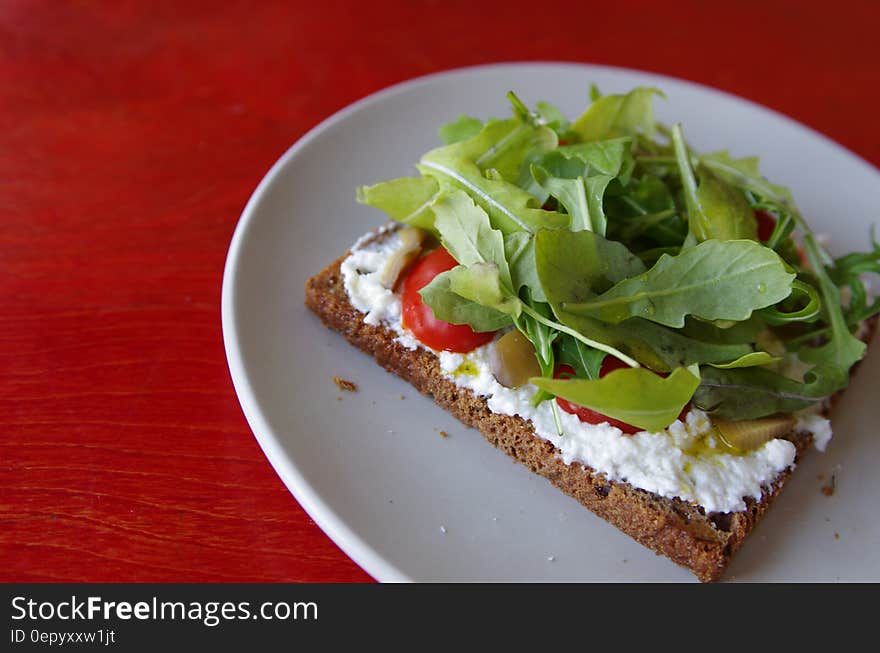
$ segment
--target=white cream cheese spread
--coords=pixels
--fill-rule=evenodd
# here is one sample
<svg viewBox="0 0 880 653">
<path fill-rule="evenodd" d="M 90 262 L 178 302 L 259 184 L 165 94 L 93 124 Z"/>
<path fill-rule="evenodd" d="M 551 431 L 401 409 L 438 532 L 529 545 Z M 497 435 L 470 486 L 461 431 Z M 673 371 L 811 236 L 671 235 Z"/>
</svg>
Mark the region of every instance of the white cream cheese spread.
<svg viewBox="0 0 880 653">
<path fill-rule="evenodd" d="M 511 389 L 498 384 L 490 370 L 487 345 L 466 354 L 432 350 L 418 342 L 401 324 L 401 298 L 378 281 L 385 261 L 402 245 L 396 233 L 371 240 L 368 236 L 359 240 L 341 266 L 345 289 L 353 306 L 364 314 L 365 323 L 387 327 L 398 334 L 397 342 L 410 349 L 420 347 L 432 351 L 438 358 L 441 369 L 450 380 L 486 399 L 489 409 L 498 414 L 516 415 L 530 421 L 536 434 L 552 443 L 565 463 L 586 465 L 615 481 L 621 481 L 668 498 L 676 497 L 700 505 L 708 512 L 732 512 L 745 510 L 745 497 L 760 499 L 764 491 L 781 472 L 794 465 L 796 447 L 787 440 L 775 439 L 750 452 L 732 453 L 718 442 L 709 417 L 700 410 L 690 409 L 684 421 L 678 420 L 661 432 L 629 435 L 608 424 L 593 425 L 582 422 L 574 415 L 559 410 L 563 433 L 558 433 L 550 401 L 535 407 L 529 402 L 537 389 L 532 385 Z M 829 421 L 817 414 L 805 413 L 798 418 L 797 428 L 813 432 L 817 449 L 823 450 L 832 436 Z"/>
</svg>

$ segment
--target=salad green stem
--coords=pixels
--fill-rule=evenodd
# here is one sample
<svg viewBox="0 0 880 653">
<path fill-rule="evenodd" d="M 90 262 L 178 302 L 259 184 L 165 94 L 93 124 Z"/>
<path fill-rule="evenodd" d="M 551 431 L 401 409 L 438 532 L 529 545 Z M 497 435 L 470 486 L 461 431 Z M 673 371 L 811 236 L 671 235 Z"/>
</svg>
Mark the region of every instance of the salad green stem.
<svg viewBox="0 0 880 653">
<path fill-rule="evenodd" d="M 790 215 L 785 215 L 783 218 L 778 220 L 774 228 L 770 238 L 765 245 L 772 249 L 776 250 L 779 246 L 782 240 L 790 235 L 794 228 L 794 224 Z"/>
<path fill-rule="evenodd" d="M 544 325 L 570 335 L 580 341 L 589 346 L 611 355 L 617 358 L 631 367 L 636 368 L 641 367 L 638 362 L 614 348 L 597 341 L 587 338 L 577 331 L 546 318 L 526 304 L 522 304 L 522 311 Z"/>
<path fill-rule="evenodd" d="M 828 277 L 820 248 L 816 241 L 813 233 L 801 218 L 799 222 L 804 231 L 803 238 L 805 253 L 818 278 L 821 291 L 826 301 L 829 325 L 833 332 L 840 333 L 849 332 L 840 305 L 840 296 L 837 288 Z M 795 213 L 796 220 L 799 215 Z"/>
<path fill-rule="evenodd" d="M 557 402 L 554 399 L 551 403 L 551 411 L 553 415 L 554 420 L 557 433 L 560 437 L 564 435 L 564 431 L 562 425 L 560 416 L 558 410 Z"/>
<path fill-rule="evenodd" d="M 511 104 L 514 114 L 518 116 L 521 120 L 532 126 L 542 126 L 544 122 L 539 114 L 529 109 L 513 91 L 508 91 L 506 97 Z"/>
<path fill-rule="evenodd" d="M 824 326 L 802 334 L 792 338 L 786 341 L 786 346 L 789 351 L 795 351 L 799 349 L 803 346 L 831 335 L 833 329 L 829 326 Z M 870 307 L 869 309 L 852 314 L 846 317 L 846 322 L 849 330 L 851 331 L 861 322 L 875 313 Z"/>
<path fill-rule="evenodd" d="M 806 297 L 809 302 L 802 309 L 788 313 L 784 313 L 773 307 L 768 307 L 760 311 L 762 318 L 769 324 L 777 326 L 797 322 L 809 322 L 813 321 L 819 317 L 821 310 L 821 303 L 818 292 L 810 285 L 799 280 L 792 281 L 792 294 L 798 293 Z"/>
<path fill-rule="evenodd" d="M 671 137 L 681 178 L 688 215 L 690 230 L 700 241 L 705 240 L 708 236 L 700 222 L 699 217 L 701 213 L 697 192 L 697 183 L 689 159 L 689 152 L 682 133 L 681 125 L 677 123 L 672 128 Z"/>
<path fill-rule="evenodd" d="M 677 161 L 676 157 L 665 155 L 638 155 L 635 160 L 640 163 L 657 164 L 662 164 L 675 165 Z"/>
</svg>

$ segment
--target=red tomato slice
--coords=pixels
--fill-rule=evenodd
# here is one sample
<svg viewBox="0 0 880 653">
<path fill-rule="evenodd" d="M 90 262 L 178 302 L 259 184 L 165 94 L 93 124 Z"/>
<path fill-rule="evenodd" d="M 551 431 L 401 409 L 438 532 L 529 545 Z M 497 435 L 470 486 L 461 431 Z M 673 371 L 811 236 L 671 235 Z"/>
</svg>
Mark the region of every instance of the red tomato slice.
<svg viewBox="0 0 880 653">
<path fill-rule="evenodd" d="M 563 411 L 576 415 L 583 423 L 598 424 L 606 423 L 618 428 L 625 433 L 631 435 L 643 430 L 629 424 L 606 416 L 593 410 L 561 398 L 557 396 L 556 402 Z M 614 370 L 628 367 L 625 363 L 610 355 L 604 358 L 600 371 L 600 378 Z M 574 369 L 567 365 L 561 365 L 556 368 L 555 378 L 575 378 Z M 689 402 L 684 408 L 679 416 L 681 420 L 685 418 L 691 407 Z M 665 373 L 660 376 L 667 376 Z"/>
<path fill-rule="evenodd" d="M 758 237 L 761 242 L 765 242 L 769 240 L 776 225 L 776 218 L 769 212 L 760 209 L 755 211 L 755 215 L 758 225 Z"/>
<path fill-rule="evenodd" d="M 440 247 L 416 262 L 407 274 L 403 282 L 402 303 L 403 325 L 411 331 L 419 341 L 435 350 L 443 350 L 461 353 L 466 353 L 493 340 L 495 332 L 476 332 L 468 325 L 454 325 L 436 318 L 431 308 L 423 302 L 419 291 L 434 279 L 440 273 L 451 269 L 459 264 L 444 248 Z"/>
</svg>

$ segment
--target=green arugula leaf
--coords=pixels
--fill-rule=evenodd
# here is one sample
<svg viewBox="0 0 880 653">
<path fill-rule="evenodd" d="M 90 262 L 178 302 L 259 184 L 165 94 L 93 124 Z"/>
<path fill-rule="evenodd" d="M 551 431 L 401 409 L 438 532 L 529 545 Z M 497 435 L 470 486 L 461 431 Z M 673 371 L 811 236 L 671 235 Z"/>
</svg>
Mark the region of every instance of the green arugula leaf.
<svg viewBox="0 0 880 653">
<path fill-rule="evenodd" d="M 453 191 L 445 194 L 435 202 L 436 226 L 448 250 L 461 265 L 447 272 L 449 290 L 467 300 L 509 315 L 516 321 L 523 312 L 545 326 L 560 331 L 568 331 L 567 327 L 551 320 L 530 304 L 522 302 L 518 297 L 519 281 L 515 291 L 501 232 L 492 228 L 487 214 L 462 191 Z M 580 338 L 588 345 L 594 344 L 582 335 L 569 331 L 573 335 Z M 636 365 L 635 361 L 622 356 L 626 363 Z M 594 343 L 599 349 L 604 346 L 600 343 Z M 606 347 L 611 353 L 620 354 Z"/>
<path fill-rule="evenodd" d="M 512 317 L 508 314 L 466 299 L 453 291 L 450 286 L 450 270 L 438 275 L 427 285 L 419 291 L 423 300 L 432 310 L 436 318 L 452 324 L 466 324 L 478 332 L 489 332 L 508 327 L 512 324 Z"/>
<path fill-rule="evenodd" d="M 753 314 L 748 320 L 737 322 L 731 326 L 722 328 L 713 323 L 688 317 L 685 326 L 681 329 L 681 333 L 689 337 L 709 342 L 728 344 L 744 344 L 755 343 L 758 339 L 760 333 L 766 329 L 766 325 L 757 314 Z"/>
<path fill-rule="evenodd" d="M 478 134 L 483 127 L 483 121 L 476 118 L 461 114 L 456 120 L 446 123 L 439 128 L 438 135 L 446 144 L 452 144 L 472 138 Z"/>
<path fill-rule="evenodd" d="M 558 335 L 557 331 L 527 315 L 522 315 L 522 329 L 524 333 L 535 346 L 537 356 L 542 368 L 543 375 L 552 377 L 554 369 L 553 363 L 554 359 L 553 343 Z M 547 318 L 552 318 L 552 313 L 548 305 L 538 302 L 530 302 L 532 309 Z"/>
<path fill-rule="evenodd" d="M 572 125 L 570 131 L 576 134 L 584 141 L 593 141 L 622 136 L 633 135 L 640 132 L 649 138 L 653 136 L 655 129 L 652 101 L 655 95 L 666 98 L 662 92 L 654 88 L 638 87 L 623 95 L 604 95 L 594 100 L 590 106 Z"/>
<path fill-rule="evenodd" d="M 491 121 L 485 124 L 478 134 L 464 141 L 432 150 L 423 157 L 421 162 L 466 160 L 472 162 L 482 171 L 493 169 L 497 171 L 505 181 L 516 183 L 523 168 L 527 168 L 530 163 L 556 147 L 559 142 L 554 132 L 545 126 L 536 126 L 516 117 L 509 119 Z"/>
<path fill-rule="evenodd" d="M 533 231 L 545 227 L 562 227 L 567 225 L 568 217 L 560 213 L 541 209 L 535 196 L 517 185 L 523 174 L 528 174 L 528 165 L 557 144 L 556 134 L 545 126 L 534 126 L 515 118 L 487 123 L 478 135 L 468 140 L 432 150 L 423 156 L 417 167 L 424 176 L 436 178 L 443 186 L 459 188 L 467 192 L 489 215 L 494 227 L 507 234 L 519 231 Z"/>
<path fill-rule="evenodd" d="M 429 177 L 414 178 L 406 177 L 382 182 L 371 186 L 361 186 L 357 188 L 357 202 L 383 210 L 393 220 L 434 232 L 434 217 L 432 206 L 440 193 L 440 187 L 436 179 Z"/>
<path fill-rule="evenodd" d="M 839 289 L 832 279 L 826 265 L 827 257 L 817 243 L 809 226 L 800 214 L 788 189 L 769 182 L 759 173 L 757 157 L 734 159 L 726 152 L 718 152 L 700 157 L 701 163 L 730 184 L 735 185 L 759 196 L 761 200 L 778 205 L 780 213 L 791 216 L 803 231 L 803 248 L 818 283 L 822 301 L 823 318 L 828 325 L 828 342 L 820 348 L 804 347 L 797 352 L 802 360 L 815 364 L 809 375 L 812 382 L 807 390 L 820 398 L 848 386 L 850 367 L 864 356 L 866 345 L 852 335 L 841 305 Z"/>
<path fill-rule="evenodd" d="M 567 118 L 559 108 L 552 104 L 544 101 L 538 101 L 536 104 L 536 112 L 541 122 L 554 130 L 559 135 L 563 134 L 569 129 L 570 123 Z"/>
<path fill-rule="evenodd" d="M 822 254 L 809 228 L 798 218 L 806 232 L 804 236 L 804 248 L 820 286 L 823 307 L 829 326 L 826 332 L 827 343 L 819 347 L 804 346 L 798 349 L 798 356 L 803 362 L 814 364 L 801 383 L 760 367 L 740 369 L 720 369 L 704 368 L 703 380 L 694 398 L 694 404 L 724 419 L 751 419 L 803 409 L 827 398 L 848 385 L 850 367 L 864 355 L 866 345 L 852 335 L 840 307 L 839 293 L 824 266 Z"/>
<path fill-rule="evenodd" d="M 815 365 L 805 376 L 805 382 L 799 382 L 771 371 L 756 367 L 740 369 L 725 369 L 703 368 L 703 379 L 694 399 L 695 405 L 725 419 L 751 419 L 803 409 L 833 395 L 848 384 L 850 366 L 864 354 L 865 344 L 855 338 L 851 340 L 832 338 L 826 345 L 816 348 L 804 348 L 797 352 L 802 361 Z"/>
<path fill-rule="evenodd" d="M 697 196 L 701 213 L 699 217 L 701 223 L 700 228 L 706 237 L 720 240 L 749 239 L 757 241 L 757 222 L 754 212 L 742 192 L 720 180 L 707 170 L 700 170 L 698 174 L 700 179 Z"/>
<path fill-rule="evenodd" d="M 597 380 L 579 379 L 571 380 L 536 378 L 530 380 L 537 387 L 564 399 L 650 432 L 660 431 L 675 421 L 700 384 L 700 379 L 691 369 L 678 368 L 665 378 L 643 368 L 618 369 Z"/>
<path fill-rule="evenodd" d="M 880 245 L 872 235 L 872 250 L 865 252 L 854 252 L 835 259 L 829 275 L 836 284 L 840 286 L 849 283 L 850 279 L 859 275 L 869 273 L 880 275 Z"/>
<path fill-rule="evenodd" d="M 829 276 L 838 287 L 849 286 L 851 298 L 845 312 L 846 321 L 850 326 L 854 326 L 858 323 L 880 312 L 880 296 L 869 305 L 867 300 L 868 294 L 861 276 L 867 274 L 880 275 L 880 246 L 874 237 L 873 232 L 871 237 L 873 249 L 867 252 L 856 252 L 837 258 L 829 272 Z"/>
<path fill-rule="evenodd" d="M 799 350 L 798 355 L 802 361 L 816 365 L 806 375 L 810 381 L 810 385 L 818 389 L 822 396 L 828 396 L 846 387 L 849 382 L 849 370 L 855 362 L 859 361 L 864 355 L 867 345 L 848 333 L 849 337 L 838 336 L 832 337 L 828 343 L 820 347 L 806 347 Z"/>
<path fill-rule="evenodd" d="M 503 282 L 497 265 L 493 263 L 475 263 L 467 267 L 462 265 L 447 271 L 449 286 L 451 291 L 466 299 L 481 305 L 509 315 L 515 320 L 519 317 L 522 311 L 522 303 Z"/>
<path fill-rule="evenodd" d="M 672 128 L 671 137 L 682 186 L 688 216 L 689 228 L 689 233 L 692 238 L 698 240 L 701 233 L 701 225 L 708 221 L 702 214 L 697 191 L 697 182 L 690 161 L 690 153 L 684 139 L 680 124 L 676 123 Z M 704 240 L 709 237 L 705 234 Z"/>
<path fill-rule="evenodd" d="M 632 137 L 623 137 L 577 144 L 561 146 L 544 156 L 541 164 L 556 172 L 559 158 L 575 165 L 574 169 L 578 175 L 586 177 L 598 174 L 619 177 L 623 185 L 627 184 L 636 162 L 631 154 L 632 144 Z"/>
<path fill-rule="evenodd" d="M 570 313 L 593 316 L 603 321 L 616 324 L 633 317 L 639 317 L 671 327 L 683 327 L 687 314 L 706 320 L 745 320 L 756 310 L 776 303 L 789 296 L 795 275 L 787 272 L 784 264 L 776 253 L 757 243 L 746 240 L 725 241 L 707 240 L 676 256 L 663 255 L 651 269 L 637 276 L 625 279 L 600 296 L 583 302 L 565 301 L 561 308 Z"/>
<path fill-rule="evenodd" d="M 638 178 L 634 179 L 626 188 L 624 193 L 605 197 L 605 208 L 609 218 L 609 237 L 630 244 L 637 238 L 646 239 L 651 246 L 680 246 L 687 233 L 687 224 L 677 206 L 672 192 L 665 182 L 652 174 L 645 174 Z"/>
<path fill-rule="evenodd" d="M 560 307 L 567 302 L 584 302 L 623 280 L 644 272 L 645 268 L 641 261 L 620 243 L 607 240 L 591 232 L 572 232 L 544 230 L 535 235 L 535 263 L 541 285 L 557 319 L 563 324 L 592 340 L 602 343 L 634 358 L 655 370 L 667 371 L 676 367 L 708 362 L 728 362 L 751 352 L 752 348 L 747 345 L 704 342 L 641 319 L 633 318 L 613 327 L 595 319 L 565 311 Z"/>
<path fill-rule="evenodd" d="M 779 362 L 783 358 L 773 356 L 766 352 L 762 351 L 756 351 L 742 356 L 728 363 L 709 363 L 714 367 L 721 369 L 733 369 L 760 366 Z"/>
<path fill-rule="evenodd" d="M 586 301 L 616 284 L 645 270 L 644 264 L 621 243 L 609 240 L 591 231 L 570 232 L 561 230 L 541 230 L 535 236 L 535 263 L 539 280 L 546 296 L 551 304 Z"/>
<path fill-rule="evenodd" d="M 806 408 L 828 396 L 827 388 L 801 383 L 760 367 L 752 367 L 740 369 L 719 369 L 712 367 L 703 367 L 701 382 L 693 397 L 693 404 L 719 418 L 733 420 L 755 419 L 775 414 L 792 412 Z"/>
<path fill-rule="evenodd" d="M 646 266 L 653 266 L 659 259 L 663 255 L 675 256 L 685 249 L 682 247 L 657 247 L 638 252 L 638 256 Z"/>
<path fill-rule="evenodd" d="M 439 319 L 455 323 L 468 323 L 477 331 L 486 331 L 505 326 L 520 315 L 520 302 L 514 290 L 502 233 L 491 226 L 488 214 L 460 189 L 443 192 L 434 203 L 435 225 L 440 234 L 444 246 L 460 265 L 439 275 L 421 292 L 423 299 Z"/>
<path fill-rule="evenodd" d="M 553 347 L 554 342 L 560 334 L 557 330 L 545 323 L 539 322 L 533 315 L 521 314 L 517 326 L 533 345 L 543 377 L 552 378 L 555 370 L 555 355 Z M 553 317 L 550 307 L 544 303 L 531 301 L 526 290 L 526 303 L 530 305 L 534 312 L 548 319 Z M 534 396 L 531 403 L 536 406 L 545 400 L 553 397 L 547 393 L 539 390 Z M 561 434 L 561 424 L 558 420 L 554 407 L 554 414 L 557 418 L 557 429 Z"/>
<path fill-rule="evenodd" d="M 534 112 L 509 92 L 514 118 L 484 121 L 463 115 L 441 127 L 439 136 L 448 144 L 426 153 L 417 166 L 422 178 L 405 177 L 358 188 L 357 201 L 381 209 L 393 219 L 437 234 L 461 266 L 437 276 L 421 293 L 440 319 L 486 332 L 514 325 L 532 341 L 547 383 L 557 360 L 570 365 L 585 379 L 596 376 L 606 353 L 663 372 L 697 364 L 706 366 L 695 400 L 719 415 L 739 419 L 807 407 L 848 385 L 850 367 L 865 354 L 865 345 L 852 334 L 860 323 L 880 310 L 880 299 L 870 301 L 861 274 L 880 274 L 880 245 L 871 252 L 846 255 L 834 261 L 820 248 L 786 188 L 772 184 L 760 174 L 757 157 L 735 159 L 726 151 L 697 155 L 688 148 L 678 124 L 670 130 L 654 122 L 652 102 L 656 89 L 638 88 L 626 94 L 602 96 L 593 87 L 590 106 L 573 124 L 554 106 L 541 101 Z M 765 367 L 779 360 L 756 344 L 765 325 L 790 324 L 783 345 L 811 368 L 799 383 Z M 756 209 L 773 212 L 777 224 L 765 247 L 757 243 Z M 808 266 L 802 263 L 791 231 L 800 227 Z M 671 138 L 669 145 L 653 138 L 656 130 Z M 842 306 L 840 289 L 848 287 L 850 299 Z M 543 389 L 535 397 L 536 403 L 549 396 Z"/>
<path fill-rule="evenodd" d="M 535 236 L 526 232 L 515 232 L 504 237 L 504 249 L 509 266 L 513 283 L 513 290 L 518 294 L 523 287 L 528 288 L 531 299 L 540 302 L 547 302 L 537 271 L 535 259 Z"/>
<path fill-rule="evenodd" d="M 589 317 L 567 313 L 554 304 L 554 312 L 559 322 L 594 341 L 602 343 L 634 358 L 644 365 L 658 372 L 667 372 L 675 368 L 708 363 L 725 363 L 750 353 L 754 350 L 750 345 L 707 342 L 685 336 L 678 329 L 672 329 L 638 318 L 633 318 L 616 325 L 610 325 Z"/>
<path fill-rule="evenodd" d="M 546 169 L 534 164 L 531 169 L 532 175 L 538 184 L 563 205 L 571 218 L 569 226 L 570 231 L 594 231 L 601 235 L 605 234 L 607 224 L 602 204 L 606 187 L 613 177 L 606 175 L 598 175 L 586 178 L 582 177 L 571 179 L 552 177 Z"/>
<path fill-rule="evenodd" d="M 726 150 L 702 155 L 698 159 L 700 166 L 709 170 L 719 179 L 729 185 L 753 192 L 765 199 L 787 207 L 794 207 L 794 202 L 789 190 L 782 186 L 771 184 L 759 172 L 759 157 L 747 157 L 734 160 Z"/>
<path fill-rule="evenodd" d="M 674 197 L 672 192 L 665 182 L 656 176 L 649 174 L 644 174 L 633 183 L 628 190 L 627 198 L 631 201 L 627 203 L 639 215 L 646 215 L 676 208 Z M 682 236 L 670 244 L 681 244 Z"/>
<path fill-rule="evenodd" d="M 604 352 L 585 345 L 571 336 L 561 334 L 558 343 L 558 359 L 561 364 L 568 365 L 574 369 L 576 377 L 587 379 L 598 379 L 603 361 L 606 355 Z"/>
<path fill-rule="evenodd" d="M 501 231 L 492 228 L 487 213 L 480 207 L 463 191 L 453 190 L 442 194 L 434 203 L 435 227 L 440 234 L 444 246 L 458 263 L 464 266 L 470 266 L 477 263 L 490 263 L 496 265 L 501 280 L 512 292 L 513 286 L 505 252 L 504 237 Z"/>
<path fill-rule="evenodd" d="M 848 385 L 850 367 L 863 357 L 867 345 L 850 334 L 837 304 L 830 312 L 830 339 L 820 347 L 803 346 L 796 352 L 803 363 L 810 363 L 814 366 L 806 373 L 804 382 L 799 382 L 761 368 L 734 369 L 705 371 L 703 382 L 695 397 L 695 404 L 725 419 L 750 419 L 805 408 L 831 396 Z M 836 290 L 822 269 L 820 281 L 825 296 L 833 295 Z"/>
<path fill-rule="evenodd" d="M 588 214 L 582 216 L 577 225 L 583 230 L 591 230 L 603 236 L 607 233 L 607 219 L 604 212 L 604 197 L 609 184 L 616 179 L 607 175 L 593 175 L 582 180 L 585 188 Z M 572 230 L 577 230 L 573 220 Z"/>
<path fill-rule="evenodd" d="M 633 218 L 620 220 L 613 233 L 612 239 L 628 242 L 632 242 L 638 238 L 648 238 L 653 244 L 662 243 L 679 243 L 683 241 L 687 231 L 686 225 L 682 230 L 683 225 L 677 210 L 673 208 L 651 214 L 643 214 Z M 644 250 L 638 253 L 641 259 L 645 260 L 645 252 L 651 250 Z M 676 251 L 671 255 L 678 254 L 679 247 L 673 246 Z M 655 263 L 659 254 L 652 259 Z"/>
<path fill-rule="evenodd" d="M 672 131 L 672 139 L 686 201 L 690 231 L 698 242 L 713 239 L 723 240 L 742 239 L 757 240 L 757 222 L 754 212 L 746 198 L 738 188 L 729 184 L 722 177 L 714 175 L 709 168 L 699 170 L 700 182 L 698 187 L 690 162 L 689 151 L 684 140 L 680 124 L 675 124 Z"/>
<path fill-rule="evenodd" d="M 604 211 L 604 196 L 609 183 L 616 179 L 622 184 L 626 184 L 635 163 L 630 152 L 631 138 L 619 138 L 557 148 L 543 157 L 540 163 L 531 165 L 532 177 L 542 189 L 558 200 L 572 218 L 568 228 L 573 231 L 590 230 L 605 236 L 607 222 Z"/>
<path fill-rule="evenodd" d="M 863 357 L 867 346 L 852 334 L 844 316 L 838 287 L 832 281 L 825 267 L 821 251 L 812 232 L 808 231 L 804 234 L 804 249 L 819 285 L 819 289 L 822 296 L 822 309 L 831 331 L 831 336 L 828 342 L 820 347 L 804 347 L 797 352 L 801 360 L 816 365 L 809 373 L 814 384 L 821 385 L 823 391 L 832 388 L 828 393 L 839 390 L 847 386 L 849 381 L 849 370 L 853 364 Z"/>
</svg>

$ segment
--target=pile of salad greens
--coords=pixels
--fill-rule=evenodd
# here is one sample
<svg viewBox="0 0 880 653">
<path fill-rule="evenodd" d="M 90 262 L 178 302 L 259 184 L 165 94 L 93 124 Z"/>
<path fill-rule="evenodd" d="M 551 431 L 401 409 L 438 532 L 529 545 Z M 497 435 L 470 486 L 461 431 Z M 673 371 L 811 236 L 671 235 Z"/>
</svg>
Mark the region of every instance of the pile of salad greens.
<svg viewBox="0 0 880 653">
<path fill-rule="evenodd" d="M 641 87 L 621 95 L 600 95 L 593 86 L 590 107 L 572 123 L 554 106 L 540 101 L 532 111 L 510 92 L 513 118 L 482 121 L 465 115 L 439 129 L 446 145 L 427 152 L 416 166 L 421 176 L 396 179 L 358 188 L 358 201 L 381 209 L 394 220 L 432 232 L 460 265 L 437 276 L 420 294 L 438 319 L 488 332 L 515 326 L 533 344 L 543 377 L 531 379 L 537 389 L 535 405 L 555 395 L 652 432 L 671 424 L 688 403 L 726 420 L 752 419 L 804 409 L 846 387 L 852 365 L 863 357 L 867 345 L 855 336 L 860 323 L 880 311 L 880 300 L 870 300 L 861 275 L 880 272 L 880 246 L 872 236 L 872 250 L 832 259 L 821 247 L 786 189 L 760 176 L 757 157 L 735 159 L 725 151 L 700 155 L 687 145 L 680 124 L 669 128 L 654 121 L 652 102 L 661 91 Z M 771 234 L 763 242 L 758 235 L 758 211 L 776 221 Z M 599 377 L 604 357 L 614 356 L 630 366 Z M 575 369 L 576 380 L 553 379 L 560 363 Z"/>
</svg>

